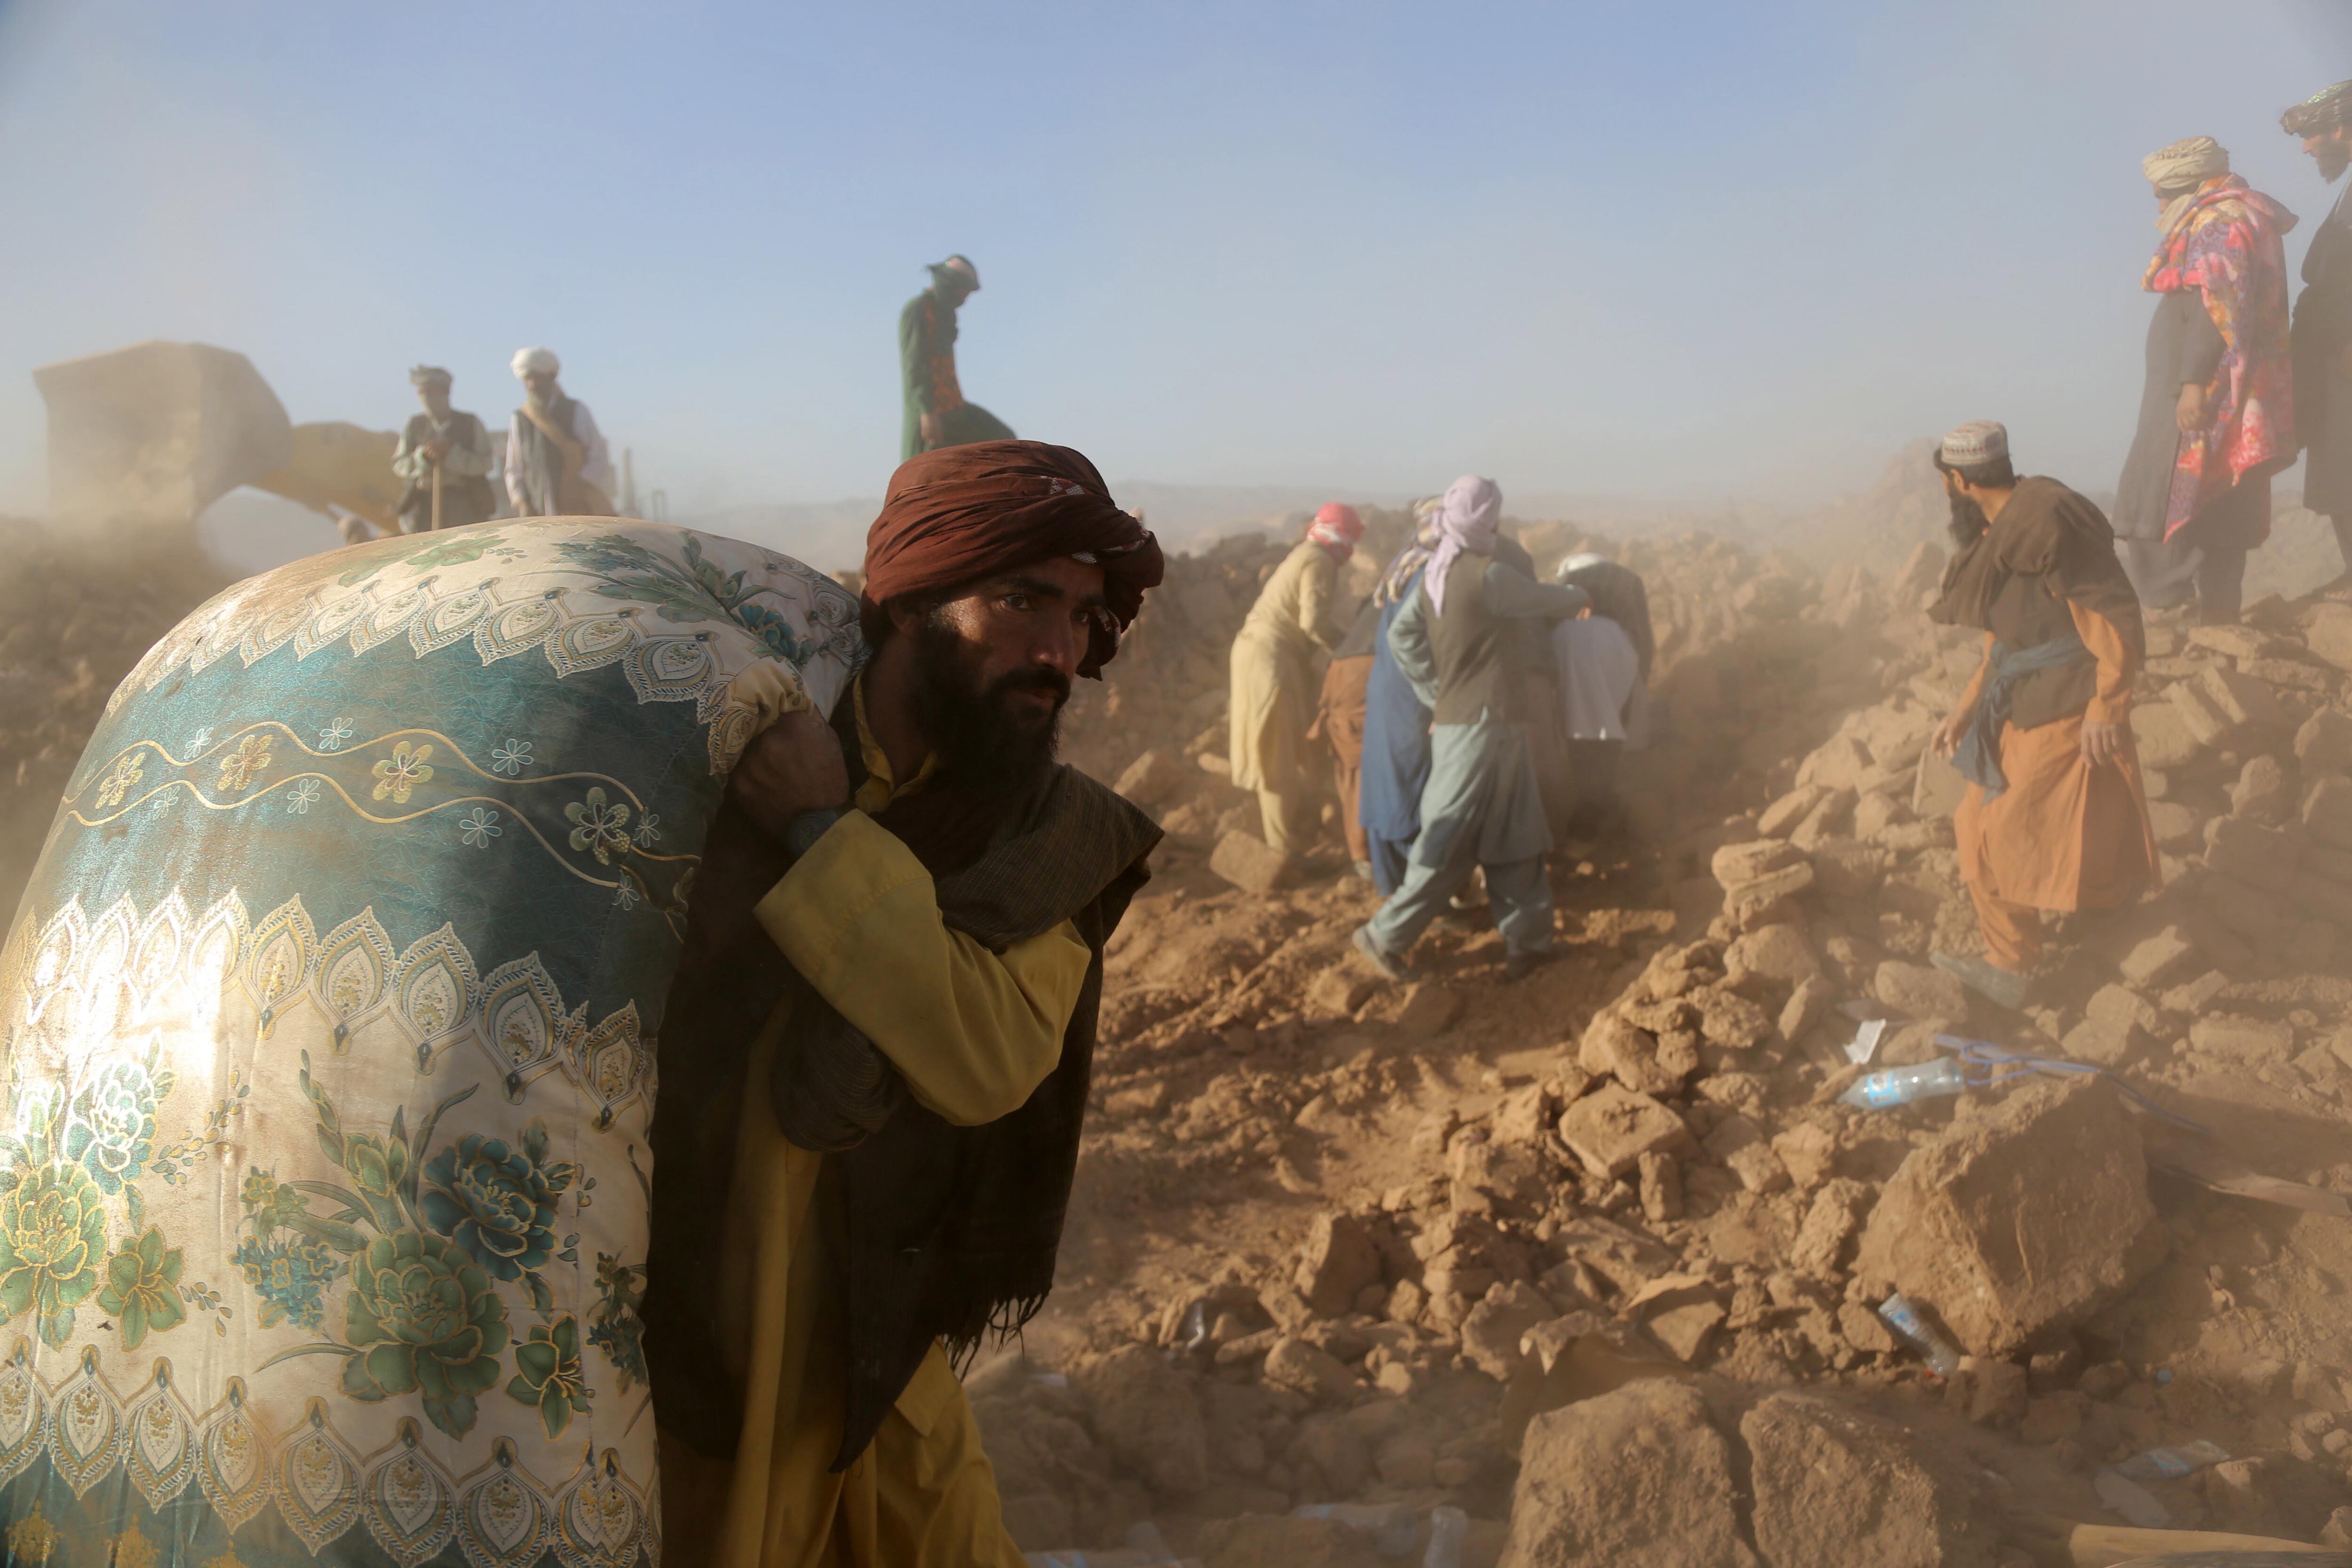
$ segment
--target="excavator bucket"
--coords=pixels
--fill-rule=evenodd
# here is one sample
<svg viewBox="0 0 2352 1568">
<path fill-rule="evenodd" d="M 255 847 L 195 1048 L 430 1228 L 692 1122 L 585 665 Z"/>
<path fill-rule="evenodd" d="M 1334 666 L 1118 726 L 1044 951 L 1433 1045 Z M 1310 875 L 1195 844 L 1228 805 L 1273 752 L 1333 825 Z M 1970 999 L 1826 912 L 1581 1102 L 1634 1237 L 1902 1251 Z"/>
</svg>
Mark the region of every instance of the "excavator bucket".
<svg viewBox="0 0 2352 1568">
<path fill-rule="evenodd" d="M 48 456 L 52 514 L 61 521 L 86 526 L 107 522 L 186 526 L 222 494 L 278 470 L 296 455 L 291 425 L 278 397 L 244 355 L 210 345 L 158 342 L 39 367 L 33 374 L 48 410 Z"/>
<path fill-rule="evenodd" d="M 392 431 L 372 431 L 345 422 L 301 424 L 291 428 L 289 456 L 279 468 L 247 481 L 258 489 L 292 500 L 326 515 L 357 514 L 383 532 L 398 531 L 395 510 L 403 489 L 390 467 L 399 437 Z"/>
</svg>

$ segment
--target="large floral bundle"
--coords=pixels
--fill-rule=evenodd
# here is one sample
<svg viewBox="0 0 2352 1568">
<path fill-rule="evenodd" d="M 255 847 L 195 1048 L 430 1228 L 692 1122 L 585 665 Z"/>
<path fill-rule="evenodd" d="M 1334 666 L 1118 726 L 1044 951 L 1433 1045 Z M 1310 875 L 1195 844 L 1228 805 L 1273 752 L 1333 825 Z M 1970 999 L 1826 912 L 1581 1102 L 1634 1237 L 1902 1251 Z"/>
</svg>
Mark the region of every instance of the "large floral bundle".
<svg viewBox="0 0 2352 1568">
<path fill-rule="evenodd" d="M 655 1437 L 636 1307 L 644 1285 L 655 1041 L 703 838 L 730 767 L 763 708 L 833 704 L 860 657 L 854 599 L 818 573 L 760 548 L 644 522 L 555 518 L 340 550 L 236 585 L 189 617 L 122 683 L 72 780 L 0 962 L 6 1099 L 0 1135 L 0 1542 L 12 1563 L 612 1566 L 659 1561 Z"/>
</svg>

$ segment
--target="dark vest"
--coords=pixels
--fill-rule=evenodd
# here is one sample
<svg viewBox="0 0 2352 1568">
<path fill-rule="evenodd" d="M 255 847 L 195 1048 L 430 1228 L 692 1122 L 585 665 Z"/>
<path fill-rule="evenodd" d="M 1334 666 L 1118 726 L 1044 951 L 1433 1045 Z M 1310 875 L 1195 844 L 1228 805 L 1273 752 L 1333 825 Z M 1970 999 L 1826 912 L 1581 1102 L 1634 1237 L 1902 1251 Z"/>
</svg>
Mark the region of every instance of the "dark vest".
<svg viewBox="0 0 2352 1568">
<path fill-rule="evenodd" d="M 442 506 L 445 527 L 486 521 L 497 512 L 496 497 L 489 481 L 486 477 L 455 475 L 444 471 Z M 432 488 L 429 474 L 425 478 L 409 481 L 395 512 L 404 520 L 414 519 L 413 530 L 428 526 L 432 512 Z M 448 422 L 452 447 L 488 447 L 488 437 L 478 416 L 454 409 Z M 410 416 L 404 435 L 407 447 L 412 450 L 434 439 L 430 416 L 421 413 Z"/>
<path fill-rule="evenodd" d="M 1928 614 L 1934 622 L 1987 629 L 2008 651 L 2016 652 L 2076 633 L 2070 598 L 2113 624 L 2136 657 L 2145 648 L 2139 605 L 2115 552 L 2113 534 L 2104 515 L 2088 500 L 2052 479 L 2032 477 L 2022 479 L 1998 520 L 1954 559 L 1946 574 L 1942 595 Z M 2097 690 L 2097 666 L 2087 663 L 2035 670 L 2017 681 L 2010 722 L 2021 730 L 2084 714 Z"/>
<path fill-rule="evenodd" d="M 992 1331 L 1016 1331 L 1049 1291 L 1090 1082 L 1106 944 L 1148 873 L 1144 858 L 1160 835 L 1146 816 L 1106 787 L 1064 765 L 995 828 L 980 854 L 934 848 L 954 836 L 902 830 L 887 809 L 877 820 L 906 839 L 935 878 L 943 922 L 997 952 L 1071 920 L 1092 956 L 1055 1068 L 1018 1110 L 982 1127 L 953 1127 L 899 1092 L 887 1119 L 853 1146 L 829 1153 L 818 1201 L 837 1205 L 845 1254 L 839 1284 L 847 1354 L 845 1426 L 836 1469 L 861 1454 L 934 1342 L 961 1357 Z M 717 1319 L 725 1202 L 731 1182 L 746 1052 L 778 1003 L 795 997 L 771 1090 L 780 1100 L 805 1090 L 811 1047 L 843 1044 L 839 1016 L 804 986 L 750 914 L 789 864 L 730 802 L 712 827 L 682 958 L 663 1019 L 646 1324 L 662 1426 L 715 1458 L 732 1455 L 741 1422 L 742 1391 Z M 835 721 L 854 784 L 865 774 L 846 696 Z"/>
<path fill-rule="evenodd" d="M 1483 710 L 1502 722 L 1522 722 L 1526 717 L 1520 676 L 1524 666 L 1517 623 L 1490 616 L 1486 604 L 1483 578 L 1494 557 L 1465 552 L 1453 563 L 1448 574 L 1443 610 L 1428 620 L 1432 653 L 1437 668 L 1437 700 L 1432 713 L 1434 724 L 1466 724 L 1477 721 Z"/>
</svg>

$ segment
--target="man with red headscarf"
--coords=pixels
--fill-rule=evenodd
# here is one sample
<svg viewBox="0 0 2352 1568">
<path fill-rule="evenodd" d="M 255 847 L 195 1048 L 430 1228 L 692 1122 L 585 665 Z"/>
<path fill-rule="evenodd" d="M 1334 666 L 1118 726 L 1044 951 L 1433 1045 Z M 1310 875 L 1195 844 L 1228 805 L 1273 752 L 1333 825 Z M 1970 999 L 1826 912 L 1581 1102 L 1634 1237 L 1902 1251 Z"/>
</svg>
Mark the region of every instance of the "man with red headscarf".
<svg viewBox="0 0 2352 1568">
<path fill-rule="evenodd" d="M 1053 760 L 1057 720 L 1074 676 L 1097 676 L 1162 571 L 1159 546 L 1075 450 L 1000 440 L 925 453 L 898 468 L 868 540 L 862 616 L 872 658 L 833 717 L 787 710 L 746 748 L 707 848 L 688 938 L 663 1028 L 646 1343 L 661 1389 L 666 1546 L 674 1561 L 751 1568 L 810 1563 L 1020 1565 L 954 1365 L 992 1335 L 1018 1330 L 1049 1292 L 1087 1098 L 1106 942 L 1141 881 L 1158 829 L 1115 793 Z"/>
<path fill-rule="evenodd" d="M 1307 768 L 1307 737 L 1317 709 L 1316 655 L 1336 650 L 1345 632 L 1333 619 L 1338 571 L 1348 562 L 1364 529 L 1356 509 L 1335 501 L 1321 508 L 1300 541 L 1267 579 L 1232 647 L 1229 721 L 1231 778 L 1235 785 L 1258 793 L 1265 841 L 1286 855 L 1303 852 L 1316 829 L 1310 807 L 1318 791 Z"/>
</svg>

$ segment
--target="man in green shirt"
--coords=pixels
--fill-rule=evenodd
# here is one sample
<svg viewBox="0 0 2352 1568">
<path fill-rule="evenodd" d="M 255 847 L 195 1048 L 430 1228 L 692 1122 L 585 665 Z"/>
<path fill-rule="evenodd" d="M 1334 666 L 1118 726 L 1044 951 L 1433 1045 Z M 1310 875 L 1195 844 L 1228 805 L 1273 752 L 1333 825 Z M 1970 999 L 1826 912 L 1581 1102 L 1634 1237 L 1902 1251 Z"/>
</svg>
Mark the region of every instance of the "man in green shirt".
<svg viewBox="0 0 2352 1568">
<path fill-rule="evenodd" d="M 953 348 L 958 332 L 957 311 L 965 298 L 981 288 L 974 265 L 960 253 L 929 268 L 933 282 L 904 308 L 898 325 L 905 400 L 901 460 L 943 447 L 1014 437 L 1011 428 L 987 410 L 964 400 L 957 378 Z"/>
</svg>

